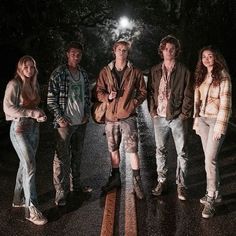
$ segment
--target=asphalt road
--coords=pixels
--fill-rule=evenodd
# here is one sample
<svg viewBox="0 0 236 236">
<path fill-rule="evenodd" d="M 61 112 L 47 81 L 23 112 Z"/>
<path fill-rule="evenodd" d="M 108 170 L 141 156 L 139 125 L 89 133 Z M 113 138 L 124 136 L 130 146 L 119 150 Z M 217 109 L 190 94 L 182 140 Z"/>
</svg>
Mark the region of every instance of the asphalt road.
<svg viewBox="0 0 236 236">
<path fill-rule="evenodd" d="M 40 207 L 50 222 L 44 226 L 36 226 L 24 219 L 24 209 L 15 209 L 11 207 L 16 174 L 18 166 L 18 159 L 9 140 L 9 134 L 1 132 L 0 151 L 0 208 L 0 235 L 15 236 L 34 235 L 45 236 L 64 235 L 93 236 L 100 235 L 106 197 L 101 195 L 101 187 L 107 180 L 110 169 L 110 165 L 104 133 L 104 127 L 90 122 L 88 126 L 82 163 L 81 177 L 83 184 L 92 186 L 94 190 L 91 194 L 69 195 L 69 204 L 65 207 L 59 208 L 54 205 L 54 190 L 52 182 L 52 166 L 54 143 L 53 129 L 51 123 L 41 124 L 41 137 L 37 157 L 37 174 L 36 178 L 38 195 Z M 198 201 L 204 195 L 205 187 L 205 176 L 203 155 L 199 138 L 189 129 L 190 162 L 189 169 L 189 201 L 181 202 L 176 195 L 175 175 L 176 161 L 176 155 L 172 139 L 170 141 L 168 162 L 170 166 L 168 180 L 169 193 L 159 198 L 151 197 L 150 192 L 156 181 L 155 145 L 151 120 L 147 111 L 146 102 L 138 111 L 138 119 L 140 139 L 140 151 L 142 174 L 146 199 L 135 203 L 137 216 L 137 231 L 140 236 L 164 235 L 162 236 L 173 235 L 214 236 L 235 235 L 236 228 L 236 149 L 235 130 L 230 126 L 219 157 L 220 171 L 222 186 L 223 201 L 217 208 L 217 214 L 214 218 L 207 220 L 201 218 L 202 205 Z M 127 166 L 129 161 L 121 147 L 122 157 L 121 167 L 122 175 L 122 188 L 117 193 L 114 231 L 113 235 L 125 235 L 125 185 L 129 183 L 126 177 Z"/>
</svg>

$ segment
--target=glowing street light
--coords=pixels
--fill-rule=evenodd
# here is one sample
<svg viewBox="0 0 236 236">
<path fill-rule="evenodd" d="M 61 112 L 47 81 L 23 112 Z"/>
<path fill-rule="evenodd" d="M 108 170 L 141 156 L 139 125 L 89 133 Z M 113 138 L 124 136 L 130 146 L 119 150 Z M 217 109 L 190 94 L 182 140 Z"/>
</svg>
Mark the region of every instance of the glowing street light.
<svg viewBox="0 0 236 236">
<path fill-rule="evenodd" d="M 135 35 L 137 35 L 137 31 L 133 32 L 132 30 L 136 27 L 136 24 L 133 19 L 129 19 L 127 16 L 123 16 L 119 18 L 115 25 L 116 25 L 116 27 L 114 31 L 118 38 L 123 38 L 129 40 Z"/>
<path fill-rule="evenodd" d="M 125 17 L 121 17 L 119 21 L 119 24 L 121 28 L 129 28 L 130 26 L 130 22 L 128 18 L 124 16 Z"/>
</svg>

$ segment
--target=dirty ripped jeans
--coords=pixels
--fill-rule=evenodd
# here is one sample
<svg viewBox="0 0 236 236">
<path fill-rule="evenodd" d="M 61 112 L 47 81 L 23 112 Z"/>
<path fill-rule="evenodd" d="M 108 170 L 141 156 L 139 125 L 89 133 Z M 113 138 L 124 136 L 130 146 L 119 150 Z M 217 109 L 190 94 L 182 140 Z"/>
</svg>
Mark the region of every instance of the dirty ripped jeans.
<svg viewBox="0 0 236 236">
<path fill-rule="evenodd" d="M 87 124 L 68 126 L 64 128 L 57 128 L 56 133 L 56 149 L 54 157 L 53 166 L 53 179 L 55 190 L 58 192 L 62 192 L 66 193 L 69 191 L 76 191 L 80 186 L 80 168 L 84 141 L 86 129 Z"/>
<path fill-rule="evenodd" d="M 38 145 L 39 139 L 39 124 L 34 119 L 30 118 L 20 118 L 20 121 L 12 121 L 10 129 L 10 138 L 14 148 L 20 160 L 17 174 L 16 179 L 13 202 L 15 204 L 25 204 L 26 208 L 32 203 L 33 205 L 37 205 L 37 196 L 35 182 L 36 164 L 35 157 Z"/>
<path fill-rule="evenodd" d="M 167 162 L 167 153 L 168 139 L 171 131 L 177 152 L 177 158 L 176 179 L 176 184 L 180 185 L 186 188 L 187 186 L 186 182 L 187 168 L 188 157 L 186 137 L 187 124 L 187 120 L 182 120 L 178 118 L 171 120 L 167 120 L 163 117 L 154 117 L 153 120 L 154 126 L 154 130 L 156 145 L 156 158 L 158 178 L 158 182 L 162 182 L 166 181 L 168 169 Z"/>
</svg>

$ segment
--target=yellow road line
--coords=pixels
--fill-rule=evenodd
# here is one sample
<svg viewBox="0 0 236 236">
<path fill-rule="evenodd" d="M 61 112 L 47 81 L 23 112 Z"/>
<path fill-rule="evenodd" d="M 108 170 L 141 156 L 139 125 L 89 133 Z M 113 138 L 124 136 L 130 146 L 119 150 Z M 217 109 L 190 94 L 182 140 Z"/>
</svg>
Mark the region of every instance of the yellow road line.
<svg viewBox="0 0 236 236">
<path fill-rule="evenodd" d="M 135 195 L 133 192 L 132 174 L 131 172 L 130 163 L 128 163 L 128 159 L 129 160 L 127 157 L 126 166 L 126 178 L 125 197 L 125 236 L 136 236 L 137 234 L 137 223 L 136 210 L 135 199 Z"/>
<path fill-rule="evenodd" d="M 113 236 L 114 223 L 115 217 L 116 196 L 117 191 L 116 189 L 112 191 L 108 193 L 107 192 L 106 198 L 104 211 L 103 218 L 102 226 L 101 231 L 101 236 Z"/>
<path fill-rule="evenodd" d="M 137 234 L 137 225 L 135 201 L 135 196 L 134 194 L 130 192 L 126 192 L 125 209 L 125 236 L 136 236 Z"/>
</svg>

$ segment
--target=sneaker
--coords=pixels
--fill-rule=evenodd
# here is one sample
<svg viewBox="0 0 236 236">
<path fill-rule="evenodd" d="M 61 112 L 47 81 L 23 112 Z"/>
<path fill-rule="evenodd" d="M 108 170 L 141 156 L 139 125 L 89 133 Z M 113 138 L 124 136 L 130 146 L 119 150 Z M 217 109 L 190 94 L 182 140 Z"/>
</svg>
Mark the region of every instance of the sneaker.
<svg viewBox="0 0 236 236">
<path fill-rule="evenodd" d="M 167 186 L 166 182 L 159 182 L 155 188 L 153 189 L 152 190 L 152 195 L 156 196 L 160 196 L 161 195 L 165 192 L 167 191 Z"/>
<path fill-rule="evenodd" d="M 25 204 L 23 203 L 14 203 L 13 201 L 12 206 L 14 208 L 21 208 L 25 207 Z"/>
<path fill-rule="evenodd" d="M 43 225 L 47 223 L 48 221 L 42 214 L 35 206 L 29 206 L 29 216 L 25 218 L 28 220 L 37 225 Z"/>
<path fill-rule="evenodd" d="M 113 176 L 113 175 L 109 177 L 108 182 L 102 187 L 102 191 L 105 192 L 105 193 L 110 191 L 115 188 L 120 188 L 121 186 L 121 182 L 120 175 L 118 174 L 116 175 Z"/>
<path fill-rule="evenodd" d="M 207 196 L 207 200 L 204 206 L 204 208 L 202 212 L 202 217 L 205 218 L 209 218 L 213 217 L 215 213 L 214 200 L 214 199 Z"/>
<path fill-rule="evenodd" d="M 214 203 L 221 203 L 222 201 L 222 197 L 219 193 L 215 199 L 214 197 Z M 200 199 L 200 203 L 205 204 L 207 203 L 207 194 Z"/>
<path fill-rule="evenodd" d="M 185 201 L 187 199 L 187 195 L 186 188 L 182 186 L 178 185 L 177 189 L 178 197 L 180 200 Z"/>
<path fill-rule="evenodd" d="M 66 196 L 64 191 L 56 191 L 55 202 L 56 205 L 59 206 L 65 206 L 66 204 Z"/>
<path fill-rule="evenodd" d="M 133 183 L 134 191 L 136 194 L 137 198 L 141 200 L 142 199 L 144 198 L 143 188 L 142 186 L 141 177 L 139 176 L 135 176 L 137 177 L 133 177 Z"/>
</svg>

